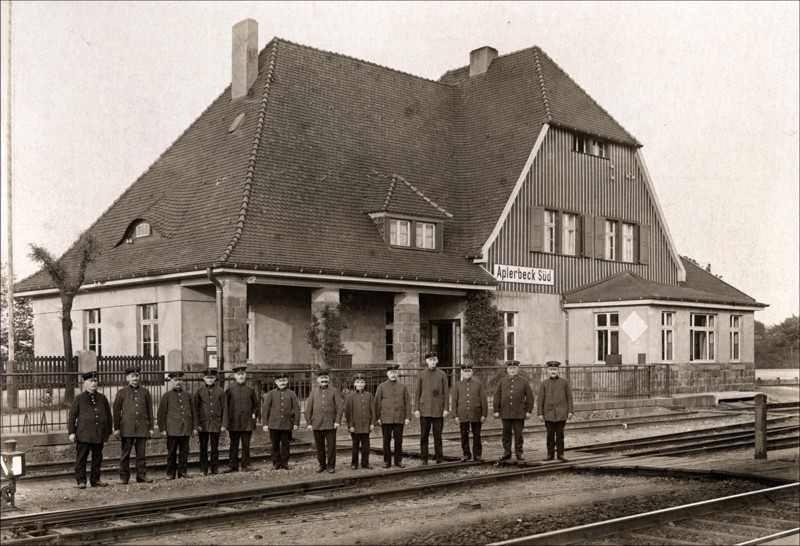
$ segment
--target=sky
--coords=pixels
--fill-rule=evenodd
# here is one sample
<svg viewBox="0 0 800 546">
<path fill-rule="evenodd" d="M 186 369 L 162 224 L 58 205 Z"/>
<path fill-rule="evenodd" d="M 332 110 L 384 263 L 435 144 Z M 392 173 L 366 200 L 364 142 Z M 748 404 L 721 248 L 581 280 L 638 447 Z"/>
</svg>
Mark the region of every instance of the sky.
<svg viewBox="0 0 800 546">
<path fill-rule="evenodd" d="M 8 81 L 12 81 L 12 165 L 14 270 L 18 280 L 36 271 L 28 256 L 30 243 L 39 243 L 59 255 L 159 156 L 230 82 L 231 26 L 247 16 L 258 21 L 260 48 L 274 36 L 355 57 L 435 80 L 447 70 L 467 64 L 470 50 L 489 44 L 503 54 L 538 44 L 644 146 L 643 152 L 678 253 L 711 265 L 712 271 L 769 307 L 755 317 L 770 326 L 799 311 L 800 213 L 798 51 L 798 3 L 588 3 L 549 2 L 467 3 L 86 2 L 13 2 L 11 48 L 8 41 L 8 2 L 2 1 L 2 255 L 6 261 L 6 214 Z M 13 76 L 8 78 L 9 49 Z"/>
</svg>

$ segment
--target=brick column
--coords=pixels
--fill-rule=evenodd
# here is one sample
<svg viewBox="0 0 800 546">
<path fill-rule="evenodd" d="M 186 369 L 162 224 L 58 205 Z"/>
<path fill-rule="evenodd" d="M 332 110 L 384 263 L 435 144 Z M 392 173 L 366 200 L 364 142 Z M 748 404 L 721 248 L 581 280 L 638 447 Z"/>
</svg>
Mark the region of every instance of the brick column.
<svg viewBox="0 0 800 546">
<path fill-rule="evenodd" d="M 402 368 L 418 368 L 420 361 L 420 320 L 419 297 L 417 292 L 406 292 L 395 295 L 393 312 L 394 320 L 394 353 L 395 361 Z"/>
<path fill-rule="evenodd" d="M 223 286 L 223 344 L 224 370 L 231 370 L 234 366 L 246 364 L 247 338 L 247 284 L 243 278 L 232 276 L 219 278 Z"/>
</svg>

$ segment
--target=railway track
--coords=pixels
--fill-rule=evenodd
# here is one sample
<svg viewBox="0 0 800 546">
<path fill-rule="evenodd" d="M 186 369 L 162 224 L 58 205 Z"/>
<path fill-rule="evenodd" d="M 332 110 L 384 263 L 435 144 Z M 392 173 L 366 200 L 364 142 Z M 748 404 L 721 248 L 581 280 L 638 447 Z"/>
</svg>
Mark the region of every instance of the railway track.
<svg viewBox="0 0 800 546">
<path fill-rule="evenodd" d="M 493 543 L 488 546 L 508 546 L 570 544 L 580 544 L 588 542 L 601 545 L 681 545 L 736 544 L 741 546 L 767 543 L 772 540 L 800 533 L 798 518 L 800 514 L 800 482 L 789 484 L 632 515 Z"/>
<path fill-rule="evenodd" d="M 319 480 L 275 487 L 254 488 L 226 493 L 154 500 L 85 509 L 63 510 L 25 515 L 6 516 L 1 519 L 4 545 L 37 544 L 73 544 L 98 543 L 183 530 L 258 517 L 268 517 L 320 510 L 332 506 L 338 507 L 365 501 L 373 502 L 395 498 L 412 497 L 426 492 L 475 486 L 540 474 L 559 472 L 573 467 L 579 462 L 584 463 L 612 460 L 611 456 L 589 456 L 571 463 L 520 465 L 513 467 L 492 467 L 490 463 L 446 463 L 434 466 L 418 467 L 362 476 Z M 414 477 L 418 483 L 401 487 L 391 487 L 394 481 Z M 380 483 L 388 483 L 390 488 L 374 489 Z M 443 479 L 441 473 L 455 474 Z M 431 474 L 433 479 L 420 479 Z M 474 471 L 480 466 L 484 473 Z"/>
</svg>

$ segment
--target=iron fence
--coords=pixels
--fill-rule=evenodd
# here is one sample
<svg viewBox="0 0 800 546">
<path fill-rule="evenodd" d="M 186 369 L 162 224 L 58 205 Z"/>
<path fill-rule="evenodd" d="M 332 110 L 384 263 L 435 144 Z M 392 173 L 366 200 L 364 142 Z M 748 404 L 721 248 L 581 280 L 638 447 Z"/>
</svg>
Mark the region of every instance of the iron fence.
<svg viewBox="0 0 800 546">
<path fill-rule="evenodd" d="M 27 433 L 65 431 L 67 427 L 68 408 L 63 372 L 1 374 L 3 385 L 11 378 L 16 386 L 17 404 L 13 408 L 8 405 L 7 391 L 3 391 L 0 433 Z M 575 402 L 627 398 L 641 398 L 670 395 L 672 376 L 670 365 L 658 365 L 640 366 L 569 366 L 560 369 L 560 374 L 571 382 Z M 288 369 L 263 369 L 247 372 L 247 383 L 254 388 L 259 399 L 274 386 L 274 381 L 279 372 L 286 372 L 289 377 L 289 387 L 294 390 L 303 406 L 315 384 L 316 372 L 308 367 L 301 369 L 295 367 Z M 386 379 L 386 364 L 376 365 L 331 370 L 331 384 L 346 394 L 353 389 L 353 380 L 356 373 L 364 374 L 367 390 L 374 394 L 378 385 Z M 99 391 L 104 394 L 112 405 L 117 392 L 125 386 L 124 367 L 141 357 L 106 357 L 105 365 L 98 365 Z M 157 414 L 158 403 L 169 387 L 161 358 L 136 362 L 143 367 L 140 383 L 150 391 L 153 403 L 153 416 Z M 490 404 L 498 381 L 506 374 L 505 366 L 479 366 L 474 368 L 475 376 L 486 385 Z M 548 377 L 544 366 L 522 365 L 519 373 L 529 381 L 536 396 L 541 381 Z M 419 369 L 400 369 L 398 381 L 407 386 L 413 402 L 416 392 L 416 379 Z M 190 394 L 203 385 L 202 372 L 184 372 L 184 387 Z M 459 368 L 442 367 L 451 384 L 460 378 Z M 79 392 L 81 383 L 78 373 L 73 373 L 69 384 L 75 394 Z M 224 387 L 235 380 L 232 373 L 228 372 L 221 377 L 219 384 Z"/>
</svg>

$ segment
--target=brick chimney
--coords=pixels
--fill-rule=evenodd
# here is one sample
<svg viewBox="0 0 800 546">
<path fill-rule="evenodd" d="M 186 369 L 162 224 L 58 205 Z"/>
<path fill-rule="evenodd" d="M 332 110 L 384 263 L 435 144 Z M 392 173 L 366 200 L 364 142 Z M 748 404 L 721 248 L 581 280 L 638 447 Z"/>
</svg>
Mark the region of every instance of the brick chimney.
<svg viewBox="0 0 800 546">
<path fill-rule="evenodd" d="M 231 99 L 235 100 L 246 95 L 258 76 L 258 25 L 256 21 L 248 18 L 241 21 L 233 26 L 232 33 L 232 74 Z"/>
<path fill-rule="evenodd" d="M 498 55 L 498 51 L 489 45 L 470 51 L 470 77 L 472 77 L 483 74 L 487 71 L 491 63 Z"/>
</svg>

